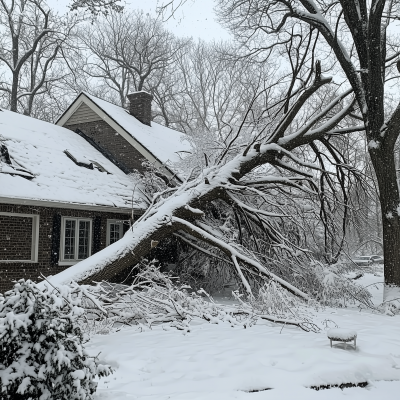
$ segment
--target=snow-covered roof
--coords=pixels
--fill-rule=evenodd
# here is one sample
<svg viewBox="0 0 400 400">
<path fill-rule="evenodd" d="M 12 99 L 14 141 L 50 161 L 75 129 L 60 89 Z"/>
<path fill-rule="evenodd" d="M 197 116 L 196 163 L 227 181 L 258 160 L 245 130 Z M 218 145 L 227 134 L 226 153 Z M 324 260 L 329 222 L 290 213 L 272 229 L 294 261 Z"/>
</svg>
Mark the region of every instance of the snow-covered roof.
<svg viewBox="0 0 400 400">
<path fill-rule="evenodd" d="M 8 199 L 19 200 L 23 199 L 35 201 L 61 203 L 69 205 L 80 205 L 95 209 L 100 206 L 112 209 L 119 208 L 129 209 L 132 204 L 132 190 L 135 185 L 132 179 L 83 138 L 76 133 L 64 128 L 42 121 L 12 112 L 4 110 L 0 112 L 0 195 L 2 202 Z M 144 209 L 145 205 L 137 189 L 134 198 L 139 202 L 133 207 L 137 209 Z"/>
<path fill-rule="evenodd" d="M 166 127 L 151 121 L 151 127 L 142 123 L 137 119 L 131 115 L 128 111 L 121 107 L 95 97 L 87 93 L 83 93 L 112 118 L 135 139 L 139 142 L 158 158 L 159 160 L 168 165 L 179 160 L 179 152 L 191 151 L 190 143 L 186 140 L 186 135 L 177 131 Z"/>
</svg>

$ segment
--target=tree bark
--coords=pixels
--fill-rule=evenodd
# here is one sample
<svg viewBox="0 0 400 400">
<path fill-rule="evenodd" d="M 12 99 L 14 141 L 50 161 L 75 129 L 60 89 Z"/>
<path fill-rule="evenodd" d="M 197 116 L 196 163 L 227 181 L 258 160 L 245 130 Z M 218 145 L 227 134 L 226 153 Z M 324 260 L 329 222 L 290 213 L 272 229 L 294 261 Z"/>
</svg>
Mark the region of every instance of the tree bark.
<svg viewBox="0 0 400 400">
<path fill-rule="evenodd" d="M 19 70 L 18 73 L 14 74 L 13 75 L 12 85 L 11 92 L 10 107 L 10 111 L 17 112 L 18 110 L 18 100 L 17 98 L 18 94 L 19 74 Z"/>
<path fill-rule="evenodd" d="M 397 180 L 394 155 L 394 151 L 387 146 L 377 150 L 371 149 L 370 153 L 378 184 L 381 209 L 383 234 L 384 264 L 384 270 L 385 284 L 400 286 L 400 216 L 399 218 L 400 211 L 399 192 Z"/>
</svg>

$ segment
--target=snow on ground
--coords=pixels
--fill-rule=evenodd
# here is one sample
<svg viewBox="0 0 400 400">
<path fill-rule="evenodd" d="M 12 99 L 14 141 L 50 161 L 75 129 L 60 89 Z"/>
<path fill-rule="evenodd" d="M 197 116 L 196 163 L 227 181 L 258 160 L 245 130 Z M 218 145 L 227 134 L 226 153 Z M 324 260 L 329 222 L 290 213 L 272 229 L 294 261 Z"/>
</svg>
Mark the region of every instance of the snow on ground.
<svg viewBox="0 0 400 400">
<path fill-rule="evenodd" d="M 130 328 L 108 335 L 96 335 L 87 346 L 90 353 L 99 354 L 101 361 L 111 364 L 116 370 L 113 375 L 100 381 L 96 400 L 141 399 L 214 400 L 237 399 L 322 399 L 350 398 L 354 400 L 375 399 L 380 396 L 386 400 L 398 399 L 400 391 L 400 316 L 393 317 L 355 309 L 326 309 L 316 314 L 316 318 L 325 328 L 319 334 L 306 333 L 296 328 L 278 326 L 266 323 L 245 329 L 224 324 L 214 325 L 201 322 L 192 325 L 189 333 L 185 334 L 176 330 L 164 330 L 161 326 L 144 332 Z M 335 342 L 332 349 L 325 331 L 337 325 L 341 328 L 354 330 L 358 333 L 356 350 L 348 343 L 346 349 L 343 344 Z M 365 382 L 369 382 L 366 388 L 333 389 L 316 391 L 308 387 L 313 386 Z M 364 285 L 381 281 L 383 276 L 367 274 L 359 281 Z M 370 286 L 376 300 L 380 297 L 382 285 Z"/>
</svg>

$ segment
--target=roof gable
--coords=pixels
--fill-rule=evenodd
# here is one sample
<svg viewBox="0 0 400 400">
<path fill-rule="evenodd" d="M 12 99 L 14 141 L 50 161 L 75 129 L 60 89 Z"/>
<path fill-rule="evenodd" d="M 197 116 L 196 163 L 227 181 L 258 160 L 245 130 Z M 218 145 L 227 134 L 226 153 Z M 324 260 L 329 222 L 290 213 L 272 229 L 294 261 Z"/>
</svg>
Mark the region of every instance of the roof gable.
<svg viewBox="0 0 400 400">
<path fill-rule="evenodd" d="M 101 117 L 86 104 L 83 101 L 76 110 L 64 125 L 72 125 L 78 123 L 83 120 L 83 121 L 88 122 L 92 122 L 96 121 L 101 120 Z"/>
<path fill-rule="evenodd" d="M 185 153 L 190 152 L 190 145 L 186 138 L 186 135 L 182 133 L 153 122 L 151 127 L 143 124 L 130 114 L 123 108 L 97 98 L 86 93 L 81 93 L 65 112 L 58 120 L 56 124 L 60 126 L 66 126 L 70 124 L 70 120 L 77 121 L 76 114 L 81 111 L 82 105 L 88 107 L 107 123 L 135 148 L 139 151 L 141 155 L 158 168 L 164 169 L 164 171 L 169 177 L 174 174 L 172 166 L 180 157 L 180 153 Z"/>
</svg>

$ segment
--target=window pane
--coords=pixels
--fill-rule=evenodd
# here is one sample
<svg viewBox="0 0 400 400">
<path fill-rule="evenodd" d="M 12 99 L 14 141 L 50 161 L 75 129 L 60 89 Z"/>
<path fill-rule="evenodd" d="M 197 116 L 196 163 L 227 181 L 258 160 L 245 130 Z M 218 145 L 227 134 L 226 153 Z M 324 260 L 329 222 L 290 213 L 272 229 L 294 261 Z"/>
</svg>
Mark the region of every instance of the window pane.
<svg viewBox="0 0 400 400">
<path fill-rule="evenodd" d="M 65 230 L 64 251 L 64 259 L 69 260 L 74 259 L 75 257 L 75 237 L 76 221 L 74 220 L 65 220 Z"/>
<path fill-rule="evenodd" d="M 109 243 L 111 244 L 117 241 L 121 238 L 122 234 L 122 224 L 114 223 L 110 223 L 109 227 L 110 231 L 109 232 L 110 236 L 110 240 Z"/>
<path fill-rule="evenodd" d="M 89 255 L 89 238 L 90 222 L 88 221 L 79 221 L 79 226 L 78 247 L 78 259 L 84 259 L 88 257 Z"/>
</svg>

